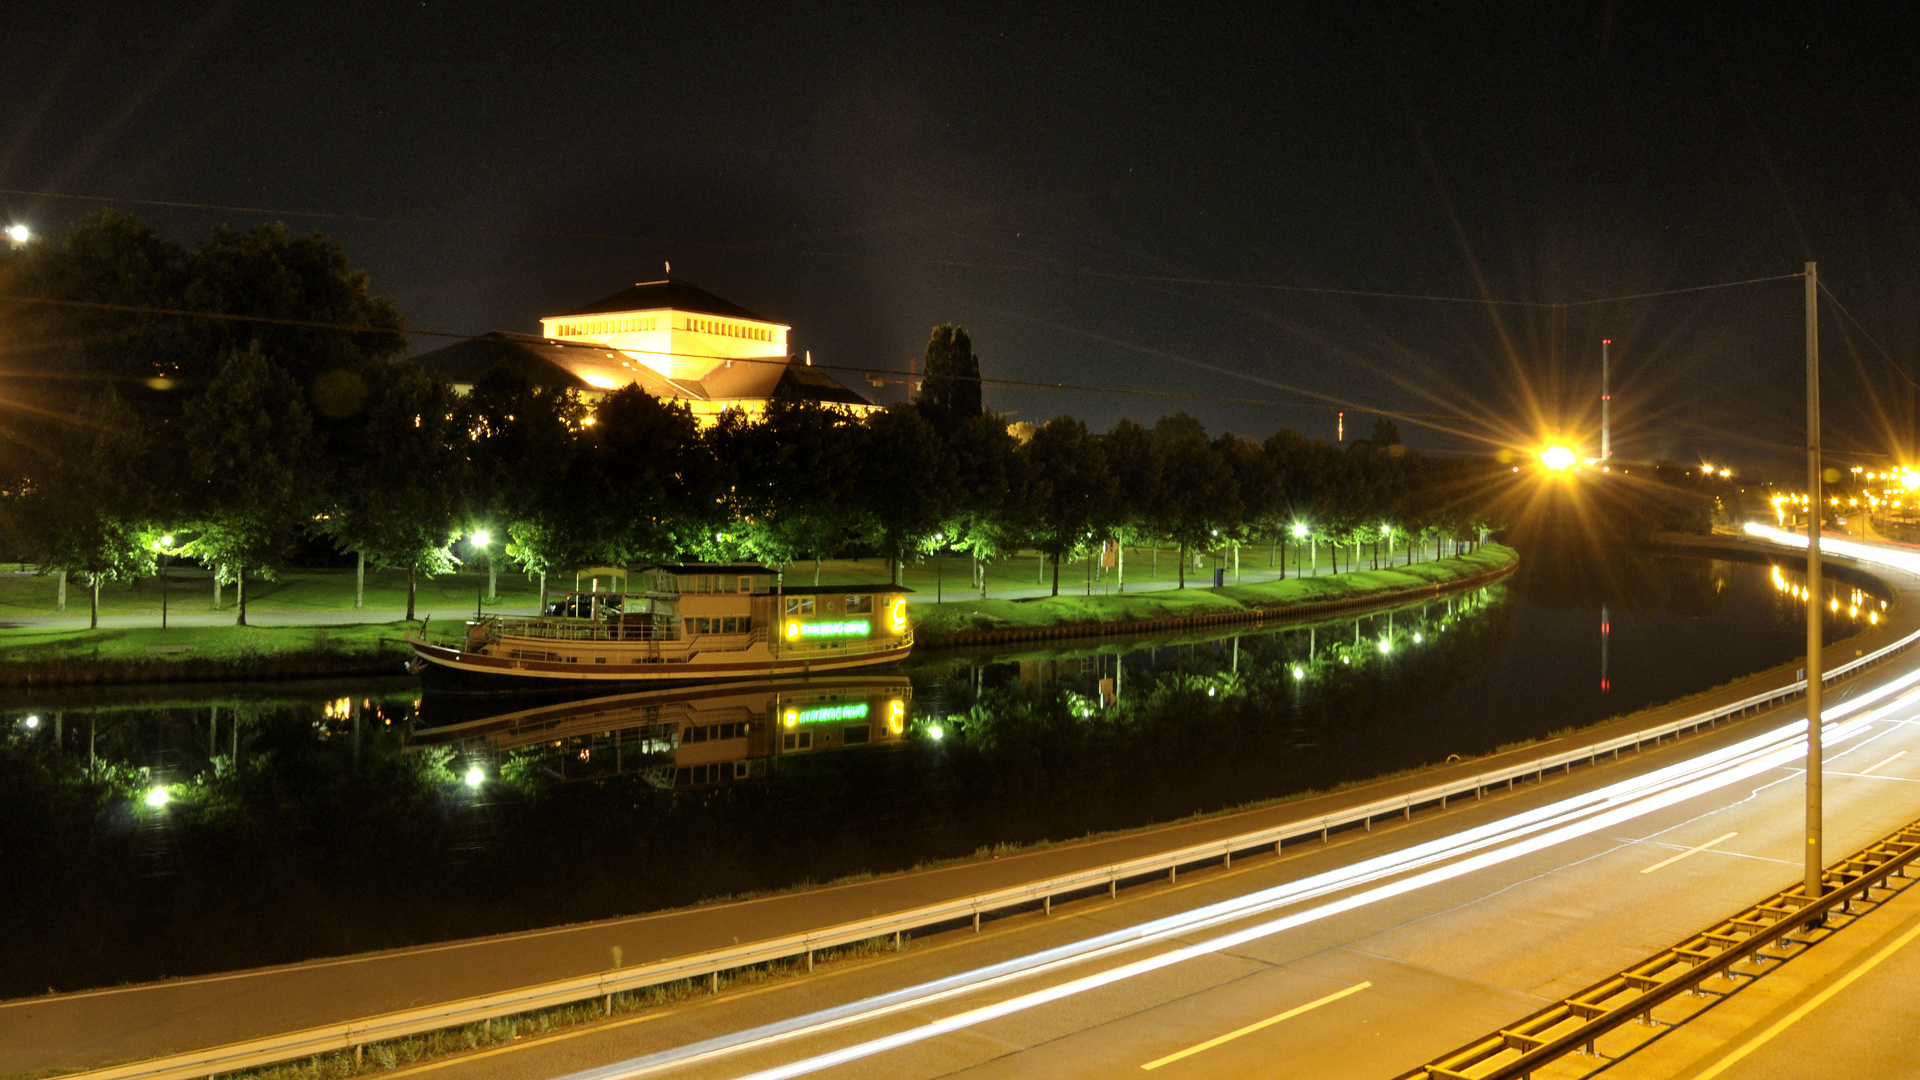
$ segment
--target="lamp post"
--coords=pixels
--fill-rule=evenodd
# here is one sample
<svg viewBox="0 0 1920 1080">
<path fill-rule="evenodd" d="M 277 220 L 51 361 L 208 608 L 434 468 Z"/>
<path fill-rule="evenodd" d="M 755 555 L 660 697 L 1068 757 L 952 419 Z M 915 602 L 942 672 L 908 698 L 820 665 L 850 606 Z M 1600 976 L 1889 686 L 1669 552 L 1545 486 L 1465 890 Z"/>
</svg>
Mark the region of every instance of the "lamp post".
<svg viewBox="0 0 1920 1080">
<path fill-rule="evenodd" d="M 1310 531 L 1309 526 L 1304 523 L 1297 523 L 1292 526 L 1292 534 L 1296 540 L 1307 539 Z M 1305 577 L 1305 567 L 1299 567 L 1296 572 L 1296 577 Z M 1284 578 L 1284 564 L 1282 568 Z"/>
<path fill-rule="evenodd" d="M 939 559 L 938 547 L 944 542 L 944 534 L 935 534 L 934 541 L 937 547 L 932 554 L 936 568 L 936 603 L 943 603 L 943 567 Z"/>
<path fill-rule="evenodd" d="M 488 557 L 490 566 L 490 556 L 487 552 L 487 547 L 490 542 L 490 534 L 485 530 L 477 530 L 470 535 L 470 545 L 477 551 Z M 484 585 L 476 585 L 476 621 L 482 617 L 482 608 L 486 590 Z"/>
<path fill-rule="evenodd" d="M 169 609 L 168 596 L 168 558 L 175 541 L 171 534 L 166 534 L 155 541 L 153 547 L 159 556 L 163 603 L 162 614 L 162 629 L 167 630 Z"/>
<path fill-rule="evenodd" d="M 1818 285 L 1816 263 L 1805 263 L 1805 333 L 1808 483 L 1807 647 L 1806 672 L 1807 676 L 1808 746 L 1805 787 L 1806 837 L 1804 896 L 1810 901 L 1823 893 L 1822 836 L 1823 829 L 1822 648 L 1822 569 L 1820 561 L 1820 530 L 1822 470 L 1820 445 L 1817 304 Z"/>
</svg>

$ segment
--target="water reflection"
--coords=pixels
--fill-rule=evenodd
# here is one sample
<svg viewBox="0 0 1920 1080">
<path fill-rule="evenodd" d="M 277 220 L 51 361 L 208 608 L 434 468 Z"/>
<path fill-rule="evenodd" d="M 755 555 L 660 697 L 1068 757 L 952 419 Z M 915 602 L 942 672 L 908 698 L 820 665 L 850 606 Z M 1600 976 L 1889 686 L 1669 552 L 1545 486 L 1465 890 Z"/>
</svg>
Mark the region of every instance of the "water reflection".
<svg viewBox="0 0 1920 1080">
<path fill-rule="evenodd" d="M 841 749 L 882 747 L 898 743 L 905 736 L 913 685 L 906 677 L 881 675 L 759 680 L 711 686 L 657 690 L 540 707 L 457 723 L 417 727 L 404 740 L 407 752 L 462 760 L 469 769 L 502 755 L 540 768 L 564 783 L 631 775 L 660 790 L 699 788 L 766 779 L 780 758 Z"/>
<path fill-rule="evenodd" d="M 136 705 L 124 691 L 38 693 L 0 712 L 0 919 L 40 928 L 0 954 L 0 994 L 16 994 L 259 964 L 595 918 L 959 856 L 1005 844 L 1071 838 L 1351 781 L 1543 734 L 1705 688 L 1797 656 L 1804 608 L 1791 567 L 1671 557 L 1645 561 L 1631 590 L 1547 572 L 1407 607 L 1305 625 L 1012 650 L 923 654 L 897 673 L 661 690 L 576 701 L 421 699 L 415 680 L 212 688 L 199 697 L 167 689 Z M 1831 635 L 1876 621 L 1882 598 L 1852 583 L 1827 614 Z"/>
</svg>

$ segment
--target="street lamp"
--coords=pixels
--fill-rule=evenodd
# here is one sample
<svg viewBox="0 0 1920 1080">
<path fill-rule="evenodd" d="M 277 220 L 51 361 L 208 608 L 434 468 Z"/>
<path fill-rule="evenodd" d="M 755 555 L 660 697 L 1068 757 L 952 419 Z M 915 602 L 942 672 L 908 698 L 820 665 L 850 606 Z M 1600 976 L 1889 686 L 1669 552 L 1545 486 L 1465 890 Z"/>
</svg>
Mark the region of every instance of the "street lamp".
<svg viewBox="0 0 1920 1080">
<path fill-rule="evenodd" d="M 475 550 L 485 553 L 491 539 L 489 531 L 483 530 L 477 530 L 470 535 L 470 544 Z M 476 585 L 476 621 L 482 617 L 482 609 L 485 593 L 485 586 Z M 488 560 L 491 567 L 490 555 Z"/>
<path fill-rule="evenodd" d="M 17 248 L 26 245 L 32 238 L 32 233 L 27 225 L 16 223 L 6 228 L 6 235 L 13 246 Z"/>
<path fill-rule="evenodd" d="M 933 539 L 936 546 L 932 554 L 936 569 L 936 603 L 943 603 L 943 568 L 939 558 L 938 548 L 944 541 L 944 533 L 937 533 Z"/>
<path fill-rule="evenodd" d="M 175 539 L 171 534 L 165 534 L 153 543 L 153 548 L 158 554 L 160 563 L 159 567 L 163 593 L 162 630 L 168 629 L 168 561 Z"/>
</svg>

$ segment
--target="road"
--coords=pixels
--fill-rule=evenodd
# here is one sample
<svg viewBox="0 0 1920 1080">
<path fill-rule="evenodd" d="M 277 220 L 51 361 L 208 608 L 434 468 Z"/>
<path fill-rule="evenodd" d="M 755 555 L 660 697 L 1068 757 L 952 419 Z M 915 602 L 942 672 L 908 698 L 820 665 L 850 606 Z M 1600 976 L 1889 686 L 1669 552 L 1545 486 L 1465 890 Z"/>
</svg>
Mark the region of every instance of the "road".
<svg viewBox="0 0 1920 1080">
<path fill-rule="evenodd" d="M 1795 715 L 1789 707 L 1737 725 L 1397 824 L 1146 886 L 989 923 L 988 932 L 939 934 L 898 953 L 833 965 L 814 977 L 766 982 L 436 1065 L 444 1077 L 545 1075 L 874 1076 L 1109 1074 L 1147 1068 L 1169 1076 L 1275 1071 L 1326 1076 L 1390 1076 L 1658 949 L 1797 878 L 1801 789 Z M 1063 860 L 1117 855 L 1074 845 L 1012 859 L 756 902 L 261 972 L 0 1004 L 0 1071 L 27 1071 L 211 1044 L 363 1003 L 362 1015 L 456 988 L 472 994 L 599 966 L 608 939 L 652 928 L 628 962 L 695 948 L 728 925 L 772 937 L 786 920 L 899 900 L 914 889 L 981 885 L 995 875 L 1035 879 Z M 1920 814 L 1920 669 L 1912 655 L 1868 673 L 1829 697 L 1829 854 L 1838 857 Z M 1911 632 L 1920 621 L 1920 578 L 1887 573 L 1902 595 L 1891 622 L 1859 644 Z M 1210 827 L 1233 832 L 1258 826 L 1245 815 L 1104 842 L 1174 847 Z M 1364 790 L 1328 797 L 1356 804 L 1377 794 Z"/>
</svg>

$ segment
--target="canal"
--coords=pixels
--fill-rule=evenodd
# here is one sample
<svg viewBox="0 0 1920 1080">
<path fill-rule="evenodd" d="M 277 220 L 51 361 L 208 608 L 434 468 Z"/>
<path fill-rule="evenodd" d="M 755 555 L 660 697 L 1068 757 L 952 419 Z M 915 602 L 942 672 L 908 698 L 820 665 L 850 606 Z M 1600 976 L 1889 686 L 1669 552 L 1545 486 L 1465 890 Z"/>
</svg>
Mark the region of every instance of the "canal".
<svg viewBox="0 0 1920 1080">
<path fill-rule="evenodd" d="M 1505 582 L 1357 617 L 1244 633 L 1067 643 L 1050 649 L 924 653 L 894 672 L 829 680 L 658 691 L 613 699 L 421 697 L 416 680 L 20 692 L 0 708 L 0 912 L 13 943 L 0 959 L 0 995 L 11 996 L 248 966 L 592 919 L 1081 837 L 1338 785 L 1491 749 L 1665 702 L 1794 659 L 1805 639 L 1797 573 L 1785 565 L 1617 552 L 1605 558 L 1530 558 Z M 1842 582 L 1827 633 L 1845 636 L 1883 617 L 1884 599 L 1865 582 Z"/>
</svg>

